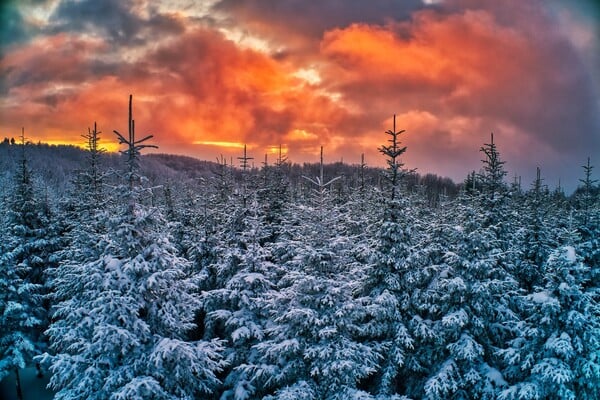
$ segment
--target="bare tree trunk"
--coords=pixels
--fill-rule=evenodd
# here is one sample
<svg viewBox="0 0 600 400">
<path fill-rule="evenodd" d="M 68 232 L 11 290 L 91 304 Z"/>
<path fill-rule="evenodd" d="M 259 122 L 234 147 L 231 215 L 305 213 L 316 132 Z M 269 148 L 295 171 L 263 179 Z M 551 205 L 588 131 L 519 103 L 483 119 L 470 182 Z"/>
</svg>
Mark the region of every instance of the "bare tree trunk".
<svg viewBox="0 0 600 400">
<path fill-rule="evenodd" d="M 23 396 L 22 391 L 20 378 L 19 369 L 17 366 L 15 369 L 16 381 L 16 385 L 17 399 L 19 400 L 23 400 Z"/>
<path fill-rule="evenodd" d="M 43 372 L 42 371 L 40 363 L 37 363 L 35 364 L 37 373 L 36 376 L 38 378 L 43 378 L 44 376 Z"/>
</svg>

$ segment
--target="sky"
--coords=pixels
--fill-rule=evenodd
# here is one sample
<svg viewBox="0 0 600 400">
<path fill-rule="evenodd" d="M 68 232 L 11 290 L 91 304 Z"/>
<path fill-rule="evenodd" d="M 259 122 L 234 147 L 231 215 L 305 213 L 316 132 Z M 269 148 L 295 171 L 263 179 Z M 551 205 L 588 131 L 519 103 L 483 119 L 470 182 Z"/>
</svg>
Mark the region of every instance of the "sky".
<svg viewBox="0 0 600 400">
<path fill-rule="evenodd" d="M 392 127 L 393 114 L 407 149 L 402 162 L 421 173 L 435 173 L 461 182 L 470 171 L 481 169 L 481 147 L 493 135 L 510 176 L 521 176 L 524 187 L 529 186 L 539 165 L 546 183 L 553 190 L 560 180 L 563 188 L 574 190 L 588 156 L 600 172 L 600 4 L 592 0 L 207 0 L 34 0 L 2 1 L 0 7 L 0 137 L 17 137 L 24 126 L 26 137 L 35 142 L 83 144 L 82 134 L 96 121 L 106 149 L 117 150 L 115 131 L 126 132 L 128 94 L 133 94 L 137 136 L 152 134 L 160 152 L 182 154 L 208 160 L 240 156 L 245 144 L 258 165 L 266 153 L 273 161 L 280 144 L 292 162 L 317 162 L 321 145 L 327 162 L 359 163 L 362 153 L 369 166 L 383 166 L 385 161 L 376 149 L 388 139 L 384 132 Z"/>
</svg>

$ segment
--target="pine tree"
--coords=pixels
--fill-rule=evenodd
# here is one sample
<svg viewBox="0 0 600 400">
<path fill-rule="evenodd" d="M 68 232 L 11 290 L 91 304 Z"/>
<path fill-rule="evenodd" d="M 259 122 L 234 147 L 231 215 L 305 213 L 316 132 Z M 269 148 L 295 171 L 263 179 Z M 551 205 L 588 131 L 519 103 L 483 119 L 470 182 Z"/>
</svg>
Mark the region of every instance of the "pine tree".
<svg viewBox="0 0 600 400">
<path fill-rule="evenodd" d="M 481 209 L 485 215 L 484 226 L 495 230 L 497 235 L 503 235 L 505 232 L 504 222 L 507 218 L 509 214 L 507 208 L 507 187 L 504 178 L 507 173 L 504 167 L 505 162 L 501 160 L 499 151 L 494 141 L 494 136 L 492 132 L 490 142 L 483 145 L 480 150 L 485 156 L 482 160 L 483 166 L 482 170 L 477 177 L 481 187 L 479 198 Z"/>
<path fill-rule="evenodd" d="M 588 156 L 587 160 L 587 164 L 581 167 L 584 169 L 584 178 L 579 180 L 582 184 L 581 190 L 581 194 L 579 195 L 580 209 L 582 223 L 584 230 L 590 221 L 591 217 L 591 213 L 594 203 L 594 186 L 597 182 L 597 180 L 592 178 L 592 172 L 594 167 L 590 163 L 590 159 Z"/>
<path fill-rule="evenodd" d="M 526 194 L 522 203 L 513 200 L 512 208 L 520 207 L 519 212 L 522 221 L 520 229 L 511 229 L 514 233 L 514 243 L 509 244 L 511 248 L 518 253 L 518 260 L 515 266 L 515 277 L 523 289 L 530 292 L 534 286 L 539 286 L 544 275 L 544 263 L 555 244 L 551 232 L 551 227 L 556 225 L 556 221 L 552 220 L 551 207 L 553 203 L 548 192 L 542 185 L 541 171 L 537 167 L 537 174 L 531 188 Z"/>
<path fill-rule="evenodd" d="M 256 356 L 251 347 L 263 340 L 265 327 L 268 323 L 268 315 L 260 303 L 261 299 L 268 296 L 281 273 L 280 269 L 270 261 L 272 257 L 269 248 L 263 245 L 265 238 L 268 234 L 263 216 L 259 214 L 260 209 L 256 200 L 248 203 L 249 207 L 244 217 L 237 244 L 221 254 L 214 267 L 221 277 L 222 285 L 217 286 L 203 292 L 201 300 L 203 313 L 205 314 L 204 323 L 205 338 L 220 338 L 227 340 L 228 344 L 225 356 L 229 365 L 225 372 L 224 389 L 220 399 L 234 399 L 239 400 L 249 398 L 255 390 L 252 380 L 239 366 L 251 362 Z M 233 260 L 235 267 L 231 269 Z M 223 275 L 229 277 L 225 281 Z"/>
<path fill-rule="evenodd" d="M 384 177 L 389 186 L 389 196 L 386 208 L 388 214 L 386 219 L 392 222 L 397 222 L 398 218 L 397 214 L 400 208 L 398 197 L 403 178 L 407 175 L 407 171 L 403 168 L 404 164 L 400 160 L 400 156 L 406 151 L 407 147 L 401 147 L 400 136 L 405 130 L 396 131 L 396 117 L 394 114 L 393 121 L 393 129 L 385 132 L 391 137 L 388 141 L 391 145 L 382 145 L 378 150 L 385 156 L 388 167 L 384 175 Z"/>
<path fill-rule="evenodd" d="M 266 327 L 265 338 L 253 347 L 257 356 L 244 366 L 243 371 L 251 377 L 257 390 L 255 395 L 276 399 L 295 398 L 320 399 L 369 398 L 368 394 L 358 388 L 359 383 L 373 373 L 378 356 L 371 348 L 356 339 L 361 317 L 352 300 L 354 264 L 349 238 L 339 222 L 344 219 L 341 215 L 341 209 L 335 205 L 329 190 L 328 180 L 320 173 L 316 179 L 306 179 L 314 185 L 314 190 L 307 204 L 295 204 L 289 206 L 278 241 L 272 245 L 277 262 L 285 270 L 276 283 L 277 291 L 270 291 L 259 304 L 268 311 L 271 322 Z"/>
<path fill-rule="evenodd" d="M 509 365 L 505 375 L 512 380 L 512 385 L 503 391 L 499 398 L 508 400 L 517 399 L 600 399 L 600 393 L 596 384 L 600 379 L 600 325 L 597 288 L 586 288 L 591 273 L 590 268 L 577 253 L 577 248 L 572 246 L 564 246 L 553 251 L 548 258 L 543 283 L 536 291 L 524 297 L 522 301 L 527 316 L 518 326 L 519 335 L 512 340 L 508 349 L 503 350 L 501 354 Z"/>
<path fill-rule="evenodd" d="M 62 204 L 63 220 L 62 236 L 66 238 L 67 244 L 64 249 L 60 252 L 59 257 L 69 263 L 75 262 L 79 263 L 96 259 L 100 253 L 98 238 L 105 230 L 104 221 L 109 218 L 106 210 L 109 205 L 109 199 L 105 191 L 108 175 L 101 167 L 101 156 L 105 151 L 100 144 L 101 138 L 95 121 L 93 130 L 89 128 L 87 134 L 81 135 L 85 139 L 86 161 L 85 166 L 76 172 L 68 195 Z M 58 277 L 64 275 L 60 267 L 51 276 Z M 55 291 L 60 291 L 60 285 L 53 285 Z"/>
<path fill-rule="evenodd" d="M 452 216 L 443 218 L 453 221 L 454 227 L 446 227 L 436 240 L 442 239 L 443 256 L 435 268 L 440 271 L 426 291 L 431 297 L 429 331 L 433 332 L 438 344 L 432 354 L 427 378 L 423 386 L 422 398 L 431 399 L 460 398 L 494 399 L 506 382 L 501 372 L 503 364 L 496 354 L 514 334 L 513 328 L 519 321 L 514 302 L 519 290 L 517 282 L 511 274 L 515 269 L 516 256 L 510 249 L 510 233 L 514 226 L 510 212 L 507 193 L 503 178 L 506 174 L 492 135 L 491 143 L 484 145 L 481 150 L 486 156 L 482 161 L 484 165 L 478 179 L 482 190 L 474 196 L 460 196 L 452 211 Z"/>
<path fill-rule="evenodd" d="M 47 310 L 42 300 L 45 290 L 44 272 L 52 255 L 54 242 L 46 239 L 48 220 L 48 216 L 41 207 L 35 195 L 35 190 L 25 151 L 25 138 L 23 130 L 21 137 L 21 157 L 18 168 L 13 179 L 13 189 L 8 199 L 7 213 L 2 222 L 6 229 L 0 259 L 0 290 L 2 294 L 0 302 L 0 379 L 11 371 L 15 372 L 17 380 L 17 397 L 22 398 L 19 376 L 19 370 L 32 363 L 33 357 L 43 351 L 45 343 L 41 335 L 47 320 Z"/>
<path fill-rule="evenodd" d="M 75 294 L 57 305 L 54 316 L 55 321 L 48 330 L 53 355 L 47 354 L 41 359 L 51 364 L 50 369 L 53 374 L 49 385 L 57 391 L 58 399 L 121 399 L 154 397 L 168 399 L 193 398 L 198 395 L 210 392 L 219 384 L 215 374 L 222 368 L 220 341 L 187 341 L 187 335 L 193 327 L 194 311 L 198 305 L 189 262 L 177 255 L 168 235 L 163 229 L 166 223 L 159 210 L 142 204 L 141 197 L 144 192 L 138 172 L 138 157 L 150 136 L 140 140 L 135 139 L 130 96 L 129 111 L 129 138 L 117 134 L 120 140 L 128 146 L 124 153 L 127 157 L 126 183 L 119 188 L 120 198 L 118 214 L 110 215 L 106 234 L 97 235 L 101 250 L 99 257 L 70 265 L 62 283 Z"/>
<path fill-rule="evenodd" d="M 454 212 L 458 213 L 454 220 L 455 226 L 446 230 L 450 242 L 443 256 L 443 262 L 438 266 L 442 270 L 430 287 L 430 294 L 434 297 L 431 317 L 432 325 L 428 328 L 437 335 L 438 343 L 430 373 L 424 385 L 424 399 L 464 398 L 495 399 L 497 388 L 505 383 L 500 371 L 501 367 L 495 353 L 511 335 L 511 328 L 517 321 L 510 302 L 517 292 L 516 282 L 506 271 L 503 252 L 499 250 L 494 231 L 486 228 L 478 210 L 467 199 L 466 203 L 459 203 Z"/>
<path fill-rule="evenodd" d="M 404 178 L 408 172 L 404 169 L 399 157 L 406 151 L 406 147 L 400 147 L 399 137 L 404 131 L 396 131 L 396 120 L 394 115 L 393 129 L 386 132 L 390 137 L 390 145 L 381 146 L 380 151 L 386 158 L 388 166 L 384 177 L 390 187 L 384 202 L 384 213 L 376 235 L 376 243 L 370 257 L 370 264 L 360 289 L 360 296 L 355 302 L 365 309 L 363 333 L 368 339 L 373 340 L 373 349 L 381 356 L 377 373 L 372 379 L 371 390 L 382 395 L 388 396 L 403 392 L 401 371 L 406 367 L 406 357 L 415 344 L 406 325 L 410 318 L 410 300 L 413 288 L 408 278 L 411 267 L 408 261 L 413 239 L 411 229 L 412 221 L 406 197 L 400 198 L 400 191 Z"/>
<path fill-rule="evenodd" d="M 282 153 L 281 144 L 277 158 L 274 165 L 267 165 L 266 160 L 262 171 L 264 178 L 264 182 L 258 193 L 258 198 L 265 215 L 265 221 L 268 225 L 271 232 L 267 239 L 272 242 L 276 240 L 279 234 L 279 228 L 282 222 L 283 214 L 286 205 L 290 200 L 290 183 L 287 175 L 289 171 L 290 166 L 286 156 Z"/>
</svg>

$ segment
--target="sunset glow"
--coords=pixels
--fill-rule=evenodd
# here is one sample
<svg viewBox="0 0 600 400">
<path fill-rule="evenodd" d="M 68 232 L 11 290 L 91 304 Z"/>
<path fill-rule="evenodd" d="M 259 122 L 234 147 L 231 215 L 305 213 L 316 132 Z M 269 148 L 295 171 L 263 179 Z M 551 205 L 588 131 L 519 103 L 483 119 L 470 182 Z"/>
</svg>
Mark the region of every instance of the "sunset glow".
<svg viewBox="0 0 600 400">
<path fill-rule="evenodd" d="M 196 141 L 198 142 L 194 142 L 194 144 L 213 146 L 227 148 L 243 149 L 245 145 L 244 143 L 231 142 L 217 141 Z"/>
<path fill-rule="evenodd" d="M 317 161 L 319 148 L 324 145 L 326 160 L 358 163 L 363 152 L 369 165 L 384 165 L 377 150 L 395 113 L 399 128 L 407 131 L 402 140 L 408 147 L 404 161 L 408 167 L 461 180 L 472 170 L 479 169 L 479 149 L 493 131 L 510 174 L 519 174 L 529 183 L 539 165 L 550 187 L 560 180 L 574 188 L 584 159 L 597 156 L 600 144 L 600 11 L 595 2 L 547 0 L 491 2 L 482 0 L 299 2 L 293 0 L 137 1 L 50 0 L 4 2 L 0 52 L 0 137 L 17 137 L 23 125 L 31 142 L 79 144 L 83 133 L 97 121 L 105 148 L 117 149 L 113 130 L 125 130 L 128 95 L 133 93 L 136 128 L 140 134 L 153 134 L 159 152 L 184 154 L 213 161 L 219 154 L 237 156 L 246 143 L 254 158 L 261 161 L 266 153 L 277 154 L 281 144 L 292 162 Z"/>
</svg>

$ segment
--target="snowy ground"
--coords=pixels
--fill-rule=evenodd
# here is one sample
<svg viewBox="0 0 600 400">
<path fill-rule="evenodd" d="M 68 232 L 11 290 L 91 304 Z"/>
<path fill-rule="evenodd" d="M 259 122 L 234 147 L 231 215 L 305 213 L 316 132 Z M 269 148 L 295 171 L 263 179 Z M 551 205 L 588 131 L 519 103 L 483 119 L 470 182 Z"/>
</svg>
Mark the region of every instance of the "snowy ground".
<svg viewBox="0 0 600 400">
<path fill-rule="evenodd" d="M 21 382 L 23 395 L 23 400 L 49 400 L 53 398 L 53 393 L 49 390 L 45 388 L 48 383 L 49 377 L 47 374 L 44 378 L 36 378 L 36 371 L 34 367 L 30 367 L 20 371 Z M 5 400 L 17 400 L 15 381 L 15 374 L 11 373 L 10 375 L 0 382 L 0 399 Z"/>
</svg>

